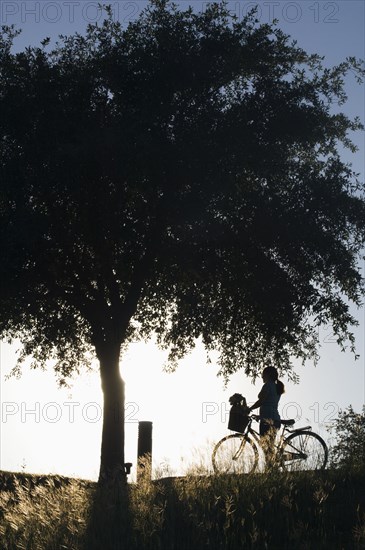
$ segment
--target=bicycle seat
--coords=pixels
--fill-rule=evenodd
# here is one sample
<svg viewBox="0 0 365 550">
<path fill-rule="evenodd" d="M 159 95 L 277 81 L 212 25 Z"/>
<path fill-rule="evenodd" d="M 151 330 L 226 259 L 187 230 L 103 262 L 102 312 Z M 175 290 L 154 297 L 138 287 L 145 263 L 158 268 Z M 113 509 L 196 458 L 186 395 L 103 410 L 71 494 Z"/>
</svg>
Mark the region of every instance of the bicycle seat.
<svg viewBox="0 0 365 550">
<path fill-rule="evenodd" d="M 288 419 L 286 420 L 281 420 L 281 424 L 285 426 L 291 426 L 295 424 L 295 419 Z"/>
</svg>

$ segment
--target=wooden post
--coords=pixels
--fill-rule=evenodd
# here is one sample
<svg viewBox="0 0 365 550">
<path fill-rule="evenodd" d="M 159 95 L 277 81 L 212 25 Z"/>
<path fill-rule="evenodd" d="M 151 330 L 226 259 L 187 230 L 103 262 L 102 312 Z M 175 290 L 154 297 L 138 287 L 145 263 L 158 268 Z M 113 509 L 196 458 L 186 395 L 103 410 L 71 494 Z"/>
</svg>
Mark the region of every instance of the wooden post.
<svg viewBox="0 0 365 550">
<path fill-rule="evenodd" d="M 138 447 L 137 470 L 137 481 L 142 481 L 142 479 L 151 480 L 152 458 L 152 422 L 148 421 L 140 421 L 138 429 Z"/>
</svg>

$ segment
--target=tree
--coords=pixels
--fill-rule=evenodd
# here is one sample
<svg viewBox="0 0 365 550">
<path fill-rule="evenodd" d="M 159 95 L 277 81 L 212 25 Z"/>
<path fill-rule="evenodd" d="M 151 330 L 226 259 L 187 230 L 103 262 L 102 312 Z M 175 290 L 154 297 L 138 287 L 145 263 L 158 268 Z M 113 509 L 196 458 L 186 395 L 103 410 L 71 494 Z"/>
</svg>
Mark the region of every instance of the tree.
<svg viewBox="0 0 365 550">
<path fill-rule="evenodd" d="M 39 46 L 11 53 L 16 30 L 4 27 L 0 46 L 1 232 L 2 241 L 0 331 L 4 338 L 20 338 L 23 345 L 21 359 L 30 354 L 41 367 L 51 357 L 61 380 L 79 368 L 94 352 L 99 361 L 104 404 L 100 478 L 114 476 L 124 465 L 124 388 L 119 369 L 120 350 L 131 341 L 156 334 L 159 344 L 169 349 L 172 366 L 201 339 L 207 350 L 219 350 L 222 374 L 228 376 L 240 367 L 254 377 L 264 361 L 271 358 L 281 370 L 290 373 L 292 357 L 307 358 L 317 356 L 317 325 L 330 322 L 341 346 L 353 341 L 348 299 L 359 305 L 363 284 L 356 262 L 364 242 L 364 189 L 351 168 L 340 159 L 339 143 L 354 151 L 348 132 L 362 128 L 360 122 L 330 111 L 332 102 L 345 102 L 344 77 L 352 69 L 360 80 L 363 70 L 354 58 L 332 68 L 324 68 L 320 56 L 307 54 L 273 25 L 260 25 L 253 12 L 240 22 L 229 15 L 226 5 L 210 5 L 204 13 L 182 10 L 164 0 L 156 0 L 125 29 L 109 15 L 101 25 L 89 25 L 85 35 L 62 36 L 52 50 L 47 39 Z"/>
<path fill-rule="evenodd" d="M 361 413 L 356 413 L 351 405 L 347 409 L 340 411 L 338 417 L 331 426 L 330 431 L 335 433 L 335 443 L 331 450 L 331 465 L 338 468 L 353 469 L 364 469 L 365 465 L 365 406 Z"/>
</svg>

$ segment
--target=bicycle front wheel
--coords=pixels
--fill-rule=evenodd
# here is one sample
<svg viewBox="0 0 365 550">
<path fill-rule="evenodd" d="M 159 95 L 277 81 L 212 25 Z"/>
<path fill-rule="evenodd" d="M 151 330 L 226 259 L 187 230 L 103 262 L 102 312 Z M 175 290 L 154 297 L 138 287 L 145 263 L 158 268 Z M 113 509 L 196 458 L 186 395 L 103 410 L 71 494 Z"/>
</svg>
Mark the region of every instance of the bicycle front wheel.
<svg viewBox="0 0 365 550">
<path fill-rule="evenodd" d="M 212 460 L 214 472 L 220 474 L 240 474 L 253 472 L 257 466 L 259 455 L 255 444 L 248 436 L 241 434 L 232 434 L 225 437 L 217 443 L 213 451 Z"/>
<path fill-rule="evenodd" d="M 317 470 L 324 469 L 327 463 L 328 457 L 328 450 L 325 442 L 318 434 L 308 431 L 296 431 L 284 440 L 281 454 L 280 461 L 285 470 L 292 471 Z"/>
</svg>

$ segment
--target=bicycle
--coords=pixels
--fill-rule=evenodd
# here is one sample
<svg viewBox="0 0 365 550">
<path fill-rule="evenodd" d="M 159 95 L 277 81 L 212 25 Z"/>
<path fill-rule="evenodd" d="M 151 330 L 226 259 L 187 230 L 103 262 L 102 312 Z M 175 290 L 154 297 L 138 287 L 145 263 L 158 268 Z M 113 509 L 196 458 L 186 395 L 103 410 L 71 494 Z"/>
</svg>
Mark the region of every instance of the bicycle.
<svg viewBox="0 0 365 550">
<path fill-rule="evenodd" d="M 307 426 L 297 429 L 290 429 L 295 423 L 294 419 L 281 420 L 282 429 L 279 435 L 279 443 L 275 442 L 273 450 L 274 464 L 280 468 L 288 471 L 321 470 L 325 468 L 328 460 L 328 449 L 326 444 L 320 436 L 311 430 L 311 426 Z M 234 433 L 226 436 L 215 445 L 212 457 L 214 473 L 233 473 L 237 474 L 257 472 L 261 456 L 264 461 L 265 454 L 261 446 L 259 433 L 252 428 L 252 421 L 261 420 L 259 416 L 253 414 L 246 417 L 247 425 L 242 433 Z"/>
</svg>

